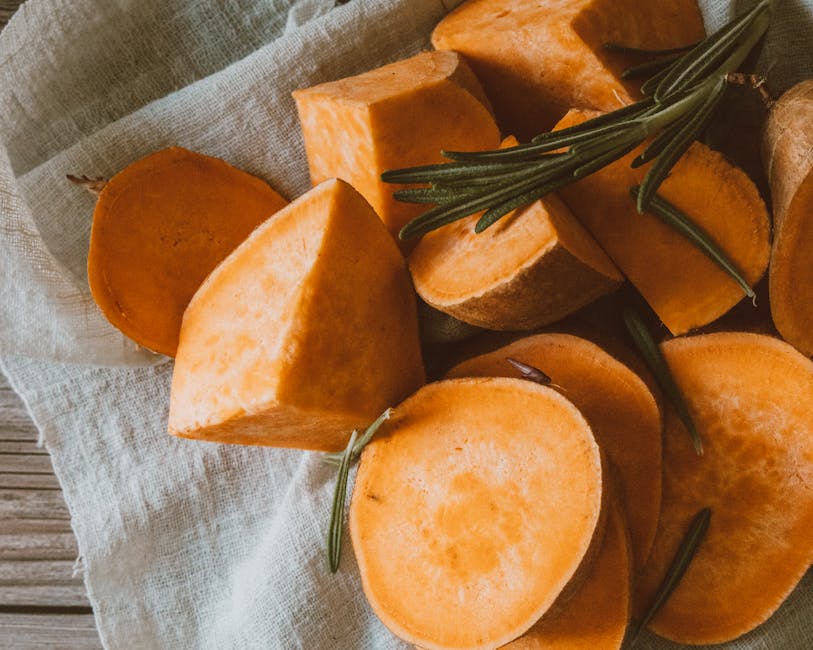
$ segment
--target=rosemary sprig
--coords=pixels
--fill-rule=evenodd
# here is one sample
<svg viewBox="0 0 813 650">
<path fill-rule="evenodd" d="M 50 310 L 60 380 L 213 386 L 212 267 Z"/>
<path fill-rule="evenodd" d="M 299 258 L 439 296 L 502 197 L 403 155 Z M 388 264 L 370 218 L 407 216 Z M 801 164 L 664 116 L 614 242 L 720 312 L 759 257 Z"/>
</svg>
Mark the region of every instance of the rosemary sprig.
<svg viewBox="0 0 813 650">
<path fill-rule="evenodd" d="M 519 371 L 523 378 L 546 386 L 551 385 L 552 380 L 550 376 L 534 366 L 530 365 L 511 357 L 507 357 L 506 361 Z"/>
<path fill-rule="evenodd" d="M 718 109 L 732 72 L 739 67 L 767 29 L 770 18 L 772 0 L 758 0 L 750 10 L 696 45 L 671 51 L 647 52 L 610 44 L 607 49 L 638 55 L 660 57 L 660 70 L 642 86 L 643 100 L 559 131 L 539 135 L 528 143 L 493 151 L 473 152 L 441 152 L 451 162 L 383 172 L 381 179 L 388 183 L 428 185 L 424 187 L 400 190 L 395 193 L 397 200 L 435 205 L 400 231 L 401 240 L 417 237 L 452 222 L 484 211 L 474 230 L 481 232 L 511 211 L 565 186 L 621 158 L 652 136 L 657 136 L 635 163 L 655 161 L 643 180 L 637 199 L 638 212 L 647 211 L 661 183 L 686 149 L 704 130 Z"/>
<path fill-rule="evenodd" d="M 330 464 L 338 464 L 337 479 L 334 492 L 328 535 L 327 551 L 331 573 L 336 573 L 340 563 L 344 521 L 344 515 L 349 471 L 352 464 L 360 455 L 363 449 L 379 429 L 383 422 L 390 418 L 393 410 L 387 408 L 365 431 L 359 438 L 359 431 L 353 431 L 351 435 L 347 446 L 343 452 L 325 454 L 323 460 Z"/>
<path fill-rule="evenodd" d="M 628 650 L 634 647 L 641 633 L 660 610 L 676 588 L 688 568 L 705 536 L 709 526 L 712 512 L 710 508 L 706 507 L 701 510 L 694 516 L 686 533 L 683 538 L 664 579 L 653 601 L 639 623 L 632 628 L 629 637 Z"/>
<path fill-rule="evenodd" d="M 627 308 L 623 314 L 624 323 L 636 347 L 639 351 L 667 397 L 674 407 L 679 417 L 686 427 L 691 437 L 696 454 L 703 455 L 703 448 L 702 441 L 690 414 L 683 394 L 675 381 L 667 364 L 644 322 L 634 310 Z"/>
<path fill-rule="evenodd" d="M 679 232 L 689 240 L 708 257 L 733 278 L 748 297 L 755 301 L 755 293 L 734 263 L 726 254 L 700 227 L 695 224 L 681 211 L 675 206 L 659 195 L 655 195 L 650 201 L 648 212 Z M 639 186 L 630 187 L 630 193 L 633 199 L 637 199 L 639 192 Z"/>
</svg>

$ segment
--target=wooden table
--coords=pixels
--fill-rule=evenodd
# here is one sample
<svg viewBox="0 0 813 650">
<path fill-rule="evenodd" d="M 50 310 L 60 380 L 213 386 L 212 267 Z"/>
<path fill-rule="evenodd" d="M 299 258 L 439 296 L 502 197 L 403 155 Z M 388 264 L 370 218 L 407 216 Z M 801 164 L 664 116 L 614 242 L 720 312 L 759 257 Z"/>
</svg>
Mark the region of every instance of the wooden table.
<svg viewBox="0 0 813 650">
<path fill-rule="evenodd" d="M 15 650 L 50 647 L 65 650 L 87 650 L 101 647 L 81 576 L 74 577 L 73 567 L 78 551 L 70 525 L 70 517 L 46 450 L 37 446 L 37 432 L 20 400 L 0 375 L 0 647 Z M 20 4 L 23 0 L 0 0 L 0 31 Z"/>
</svg>

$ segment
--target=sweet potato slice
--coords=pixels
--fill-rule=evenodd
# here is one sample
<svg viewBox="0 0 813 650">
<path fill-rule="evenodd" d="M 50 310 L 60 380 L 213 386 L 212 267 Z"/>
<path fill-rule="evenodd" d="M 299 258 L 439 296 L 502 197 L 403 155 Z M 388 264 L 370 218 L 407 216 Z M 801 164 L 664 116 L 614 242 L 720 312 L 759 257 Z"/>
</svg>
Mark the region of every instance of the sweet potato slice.
<svg viewBox="0 0 813 650">
<path fill-rule="evenodd" d="M 799 83 L 784 94 L 771 109 L 765 128 L 763 142 L 763 158 L 771 189 L 774 220 L 774 239 L 770 262 L 769 283 L 771 314 L 777 329 L 784 338 L 808 356 L 813 355 L 813 227 L 810 217 L 813 212 L 813 79 Z"/>
<path fill-rule="evenodd" d="M 554 322 L 615 289 L 624 281 L 615 266 L 559 198 L 552 194 L 508 215 L 482 233 L 476 233 L 474 229 L 481 213 L 447 225 L 424 236 L 409 257 L 409 267 L 417 293 L 431 306 L 463 322 L 493 330 L 527 330 Z M 502 146 L 513 146 L 518 142 L 513 137 L 505 139 Z"/>
<path fill-rule="evenodd" d="M 712 509 L 711 521 L 705 538 L 679 585 L 649 627 L 659 634 L 680 643 L 707 644 L 729 641 L 755 628 L 775 611 L 805 573 L 813 560 L 813 413 L 809 404 L 813 390 L 813 363 L 783 341 L 763 335 L 730 332 L 675 339 L 662 344 L 663 353 L 685 397 L 704 444 L 704 456 L 697 457 L 684 427 L 673 413 L 667 413 L 664 444 L 664 486 L 661 519 L 650 559 L 636 595 L 636 609 L 646 608 L 663 577 L 694 514 L 706 506 Z"/>
<path fill-rule="evenodd" d="M 603 489 L 601 457 L 587 422 L 572 404 L 553 390 L 522 380 L 503 378 L 467 378 L 428 384 L 395 409 L 395 414 L 363 452 L 350 507 L 350 531 L 365 593 L 376 615 L 399 637 L 428 650 L 496 648 L 520 636 L 548 610 L 580 566 L 600 525 Z"/>
<path fill-rule="evenodd" d="M 93 298 L 110 322 L 139 345 L 170 356 L 175 355 L 183 312 L 197 289 L 212 269 L 251 233 L 253 229 L 288 203 L 263 181 L 235 168 L 221 160 L 174 146 L 154 153 L 131 164 L 110 179 L 100 191 L 93 218 L 88 259 L 88 279 Z"/>
<path fill-rule="evenodd" d="M 371 208 L 355 190 L 344 182 L 335 180 L 319 185 L 268 220 L 212 272 L 195 295 L 184 316 L 172 382 L 168 430 L 175 435 L 209 441 L 332 450 L 345 447 L 350 430 L 370 423 L 385 407 L 398 402 L 425 381 L 418 339 L 415 300 L 403 256 Z"/>
<path fill-rule="evenodd" d="M 632 169 L 629 164 L 641 152 L 639 148 L 613 164 L 563 189 L 560 195 L 619 268 L 637 289 L 673 334 L 681 334 L 714 321 L 741 300 L 744 294 L 736 282 L 680 233 L 650 214 L 639 215 L 629 192 L 630 187 L 640 183 L 649 166 Z M 726 161 L 724 156 L 695 141 L 659 189 L 659 194 L 682 211 L 723 249 L 752 287 L 766 271 L 770 249 L 770 218 L 756 186 L 743 172 Z M 556 127 L 561 128 L 582 122 L 593 114 L 573 109 Z"/>
<path fill-rule="evenodd" d="M 454 50 L 464 55 L 486 90 L 503 131 L 527 139 L 550 128 L 572 107 L 612 110 L 638 97 L 636 84 L 620 80 L 620 74 L 631 60 L 603 49 L 606 42 L 656 49 L 680 46 L 700 40 L 704 35 L 702 20 L 695 0 L 560 0 L 553 2 L 529 2 L 525 0 L 470 0 L 453 11 L 438 24 L 432 35 L 433 45 L 440 50 Z"/>
<path fill-rule="evenodd" d="M 518 340 L 493 352 L 475 357 L 456 366 L 448 372 L 447 377 L 484 376 L 518 376 L 517 371 L 505 358 L 511 357 L 536 367 L 550 376 L 554 385 L 580 410 L 590 424 L 597 442 L 618 471 L 621 497 L 629 525 L 636 566 L 640 569 L 647 558 L 654 540 L 660 509 L 661 483 L 661 413 L 655 398 L 638 375 L 588 340 L 567 334 L 541 334 Z"/>
<path fill-rule="evenodd" d="M 371 204 L 394 236 L 405 224 L 425 210 L 427 206 L 397 202 L 391 193 L 399 187 L 381 182 L 380 175 L 384 170 L 442 162 L 441 149 L 460 150 L 494 149 L 500 144 L 499 132 L 480 84 L 462 59 L 453 52 L 428 52 L 355 76 L 293 92 L 298 110 L 313 184 L 335 177 L 344 179 L 359 190 Z"/>
<path fill-rule="evenodd" d="M 622 510 L 618 504 L 611 501 L 602 544 L 585 580 L 574 596 L 560 607 L 556 607 L 542 618 L 523 636 L 503 647 L 502 650 L 617 650 L 621 647 L 630 617 L 632 581 L 632 560 L 627 530 Z"/>
</svg>

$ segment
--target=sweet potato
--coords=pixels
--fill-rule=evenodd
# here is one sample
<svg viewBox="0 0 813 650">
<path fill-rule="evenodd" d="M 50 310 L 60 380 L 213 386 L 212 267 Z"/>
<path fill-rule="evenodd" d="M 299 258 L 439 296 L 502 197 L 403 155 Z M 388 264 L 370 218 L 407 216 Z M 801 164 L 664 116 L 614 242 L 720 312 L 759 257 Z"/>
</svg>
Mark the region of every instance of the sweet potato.
<svg viewBox="0 0 813 650">
<path fill-rule="evenodd" d="M 541 334 L 518 340 L 493 352 L 476 357 L 457 365 L 448 372 L 447 377 L 482 376 L 518 376 L 517 370 L 505 359 L 511 357 L 541 369 L 587 419 L 598 443 L 618 471 L 621 497 L 629 526 L 636 566 L 640 569 L 648 556 L 655 536 L 660 508 L 661 482 L 661 417 L 658 405 L 646 385 L 635 373 L 590 341 L 567 334 Z"/>
<path fill-rule="evenodd" d="M 674 339 L 662 344 L 663 353 L 686 400 L 704 444 L 704 456 L 697 456 L 677 415 L 667 412 L 664 443 L 664 485 L 661 518 L 652 553 L 636 595 L 636 609 L 646 608 L 665 573 L 694 514 L 704 507 L 712 508 L 711 522 L 704 540 L 679 585 L 649 627 L 659 634 L 680 643 L 707 644 L 729 641 L 755 628 L 775 611 L 805 573 L 813 560 L 813 416 L 810 401 L 813 394 L 813 363 L 783 341 L 763 335 L 729 332 Z"/>
<path fill-rule="evenodd" d="M 799 83 L 784 94 L 770 110 L 763 138 L 763 159 L 771 190 L 774 220 L 774 236 L 769 275 L 770 306 L 773 320 L 781 336 L 808 356 L 813 355 L 813 224 L 810 217 L 813 212 L 813 79 Z"/>
<path fill-rule="evenodd" d="M 629 620 L 631 607 L 632 561 L 627 529 L 621 507 L 616 503 L 612 503 L 608 516 L 605 533 L 600 549 L 585 580 L 574 596 L 560 607 L 555 607 L 520 638 L 504 646 L 501 650 L 618 650 L 622 645 Z"/>
<path fill-rule="evenodd" d="M 454 50 L 463 54 L 482 83 L 494 106 L 502 131 L 527 139 L 550 128 L 572 107 L 612 110 L 638 97 L 637 84 L 620 80 L 621 71 L 630 63 L 629 58 L 607 51 L 602 45 L 607 42 L 654 49 L 676 47 L 700 40 L 704 35 L 702 20 L 695 0 L 557 0 L 542 2 L 529 2 L 525 0 L 470 0 L 453 11 L 438 24 L 432 35 L 433 45 L 440 50 Z"/>
<path fill-rule="evenodd" d="M 382 183 L 380 173 L 390 169 L 442 162 L 441 149 L 466 150 L 493 149 L 499 145 L 499 132 L 490 111 L 490 106 L 479 83 L 463 60 L 453 52 L 428 52 L 355 76 L 293 92 L 298 110 L 313 184 L 335 177 L 344 179 L 360 191 L 374 208 L 394 236 L 405 224 L 425 210 L 427 206 L 397 202 L 391 195 L 399 186 Z"/>
<path fill-rule="evenodd" d="M 630 164 L 643 148 L 639 148 L 615 163 L 563 189 L 560 195 L 619 268 L 637 289 L 672 333 L 677 335 L 712 322 L 742 299 L 743 291 L 734 280 L 680 233 L 650 214 L 639 215 L 628 189 L 640 183 L 649 165 L 631 169 Z M 765 272 L 769 255 L 770 221 L 766 207 L 755 185 L 743 172 L 726 161 L 724 156 L 695 141 L 659 189 L 659 194 L 682 211 L 714 240 L 737 266 L 746 281 L 753 287 Z M 556 126 L 562 128 L 584 121 L 591 113 L 573 110 Z"/>
<path fill-rule="evenodd" d="M 172 382 L 169 419 L 169 433 L 201 440 L 337 451 L 346 445 L 350 430 L 370 423 L 384 408 L 401 400 L 423 383 L 424 375 L 418 340 L 415 300 L 403 256 L 372 209 L 354 189 L 340 180 L 326 181 L 292 203 L 260 227 L 212 272 L 192 299 L 184 316 Z"/>
<path fill-rule="evenodd" d="M 409 257 L 409 267 L 417 293 L 431 306 L 463 322 L 493 330 L 527 330 L 554 322 L 618 287 L 624 279 L 614 265 L 558 197 L 552 194 L 508 215 L 482 233 L 476 233 L 474 229 L 481 213 L 447 225 L 424 236 Z M 510 136 L 502 143 L 503 147 L 517 145 L 516 139 Z"/>
<path fill-rule="evenodd" d="M 556 391 L 524 380 L 504 378 L 467 378 L 428 384 L 395 409 L 395 414 L 363 452 L 350 507 L 350 531 L 365 593 L 376 615 L 399 637 L 428 650 L 496 648 L 522 635 L 548 610 L 579 568 L 601 529 L 603 477 L 600 453 L 588 425 L 576 408 Z"/>
<path fill-rule="evenodd" d="M 170 356 L 175 355 L 183 312 L 195 292 L 212 269 L 249 235 L 254 228 L 288 203 L 264 182 L 219 160 L 177 147 L 172 147 L 152 154 L 131 164 L 110 179 L 100 190 L 93 218 L 88 259 L 88 279 L 93 298 L 111 323 L 140 345 Z"/>
</svg>

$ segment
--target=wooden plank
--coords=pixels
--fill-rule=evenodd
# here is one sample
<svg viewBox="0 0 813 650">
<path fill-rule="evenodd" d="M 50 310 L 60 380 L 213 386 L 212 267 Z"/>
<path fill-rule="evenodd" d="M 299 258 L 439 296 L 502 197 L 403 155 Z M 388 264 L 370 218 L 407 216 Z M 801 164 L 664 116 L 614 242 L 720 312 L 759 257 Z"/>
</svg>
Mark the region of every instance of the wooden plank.
<svg viewBox="0 0 813 650">
<path fill-rule="evenodd" d="M 98 650 L 102 647 L 95 627 L 93 614 L 33 614 L 29 615 L 0 613 L 0 637 L 4 647 L 13 648 L 17 650 L 33 650 L 43 648 L 59 648 L 65 650 Z"/>
<path fill-rule="evenodd" d="M 10 454 L 0 454 L 0 472 L 5 473 L 22 473 L 45 474 L 52 474 L 53 472 L 50 456 L 44 455 Z"/>
<path fill-rule="evenodd" d="M 74 560 L 12 560 L 10 561 L 0 561 L 0 586 L 19 586 L 30 585 L 39 587 L 45 585 L 73 585 L 78 581 L 81 585 L 81 577 L 73 577 Z"/>
<path fill-rule="evenodd" d="M 51 474 L 15 473 L 6 473 L 0 472 L 0 489 L 32 489 L 61 490 L 59 483 L 55 475 Z"/>
<path fill-rule="evenodd" d="M 38 447 L 35 439 L 15 440 L 6 440 L 0 439 L 0 454 L 15 454 L 38 455 L 48 455 L 47 450 L 43 447 Z"/>
<path fill-rule="evenodd" d="M 78 554 L 77 544 L 68 522 L 56 520 L 49 521 L 33 520 L 3 520 L 2 532 L 0 532 L 0 561 L 9 560 L 36 560 L 40 559 L 57 560 L 74 560 Z"/>
<path fill-rule="evenodd" d="M 16 608 L 33 607 L 85 607 L 89 606 L 83 583 L 78 580 L 75 584 L 34 586 L 28 585 L 0 585 L 0 602 L 5 607 L 11 606 Z"/>
<path fill-rule="evenodd" d="M 71 519 L 61 492 L 53 490 L 28 490 L 0 489 L 0 519 Z"/>
</svg>

